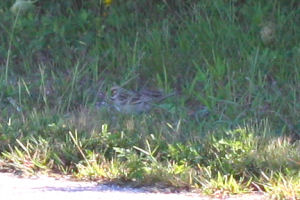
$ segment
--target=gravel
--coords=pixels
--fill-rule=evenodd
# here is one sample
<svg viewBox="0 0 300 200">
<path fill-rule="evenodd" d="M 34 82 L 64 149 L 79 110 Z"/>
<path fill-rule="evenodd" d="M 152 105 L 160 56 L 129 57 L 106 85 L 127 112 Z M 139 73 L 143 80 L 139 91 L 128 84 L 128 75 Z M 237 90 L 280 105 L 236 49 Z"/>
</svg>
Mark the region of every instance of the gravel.
<svg viewBox="0 0 300 200">
<path fill-rule="evenodd" d="M 57 179 L 55 178 L 45 176 L 41 176 L 33 178 L 20 178 L 8 173 L 0 173 L 0 189 L 1 199 L 10 200 L 20 200 L 18 199 L 26 200 L 69 200 L 67 199 L 76 200 L 82 200 L 86 199 L 91 200 L 154 200 L 193 200 L 197 199 L 204 200 L 213 199 L 210 197 L 194 193 L 189 193 L 185 192 L 181 193 L 152 193 L 145 190 L 118 186 L 101 184 L 94 182 L 82 182 L 68 180 L 64 178 Z M 253 194 L 249 195 L 245 195 L 237 197 L 227 197 L 228 200 L 248 199 L 255 200 L 261 200 L 266 198 L 261 194 Z"/>
</svg>

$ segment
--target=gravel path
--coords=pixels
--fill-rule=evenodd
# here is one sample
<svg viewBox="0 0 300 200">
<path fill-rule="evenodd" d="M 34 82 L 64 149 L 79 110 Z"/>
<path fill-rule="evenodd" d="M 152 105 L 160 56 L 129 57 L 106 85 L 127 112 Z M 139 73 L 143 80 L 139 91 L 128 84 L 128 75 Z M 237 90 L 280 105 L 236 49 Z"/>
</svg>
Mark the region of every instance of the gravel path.
<svg viewBox="0 0 300 200">
<path fill-rule="evenodd" d="M 159 200 L 193 200 L 197 199 L 202 200 L 208 200 L 213 198 L 193 193 L 151 193 L 141 189 L 124 188 L 116 186 L 103 185 L 93 182 L 77 182 L 64 179 L 59 179 L 43 176 L 36 178 L 19 178 L 11 174 L 5 173 L 0 173 L 0 189 L 1 199 L 10 200 L 57 200 L 86 200 L 84 199 L 93 200 Z M 237 197 L 225 198 L 231 200 L 245 199 L 252 200 L 260 200 L 265 199 L 263 195 L 256 194 L 246 195 Z"/>
</svg>

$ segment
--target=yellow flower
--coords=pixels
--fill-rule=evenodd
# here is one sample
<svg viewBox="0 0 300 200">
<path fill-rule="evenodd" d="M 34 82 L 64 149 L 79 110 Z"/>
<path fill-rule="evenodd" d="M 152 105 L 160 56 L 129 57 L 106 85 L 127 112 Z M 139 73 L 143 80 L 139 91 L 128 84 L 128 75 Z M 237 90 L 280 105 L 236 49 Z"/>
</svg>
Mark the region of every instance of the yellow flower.
<svg viewBox="0 0 300 200">
<path fill-rule="evenodd" d="M 104 0 L 104 4 L 107 6 L 109 6 L 112 2 L 112 0 Z"/>
</svg>

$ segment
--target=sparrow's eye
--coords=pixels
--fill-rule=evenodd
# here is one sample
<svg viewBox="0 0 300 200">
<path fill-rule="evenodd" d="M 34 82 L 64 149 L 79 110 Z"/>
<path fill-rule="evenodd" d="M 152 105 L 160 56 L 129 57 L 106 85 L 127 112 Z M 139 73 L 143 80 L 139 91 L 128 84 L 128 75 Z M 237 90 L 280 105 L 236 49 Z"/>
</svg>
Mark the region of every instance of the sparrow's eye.
<svg viewBox="0 0 300 200">
<path fill-rule="evenodd" d="M 117 93 L 117 91 L 114 87 L 112 90 L 111 88 L 111 93 L 112 95 L 116 95 Z"/>
</svg>

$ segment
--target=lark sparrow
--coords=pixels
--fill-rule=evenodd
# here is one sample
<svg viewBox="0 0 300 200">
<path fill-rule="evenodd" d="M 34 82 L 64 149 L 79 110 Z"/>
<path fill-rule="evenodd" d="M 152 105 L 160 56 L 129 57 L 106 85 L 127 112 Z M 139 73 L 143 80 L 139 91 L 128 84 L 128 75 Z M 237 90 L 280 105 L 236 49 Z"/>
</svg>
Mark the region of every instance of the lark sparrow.
<svg viewBox="0 0 300 200">
<path fill-rule="evenodd" d="M 138 92 L 132 91 L 127 90 L 118 86 L 115 86 L 111 88 L 111 96 L 110 98 L 111 104 L 114 108 L 120 112 L 125 113 L 140 113 L 149 111 L 155 104 L 171 96 L 175 94 L 173 93 L 168 95 L 164 95 L 161 91 L 142 90 Z"/>
</svg>

